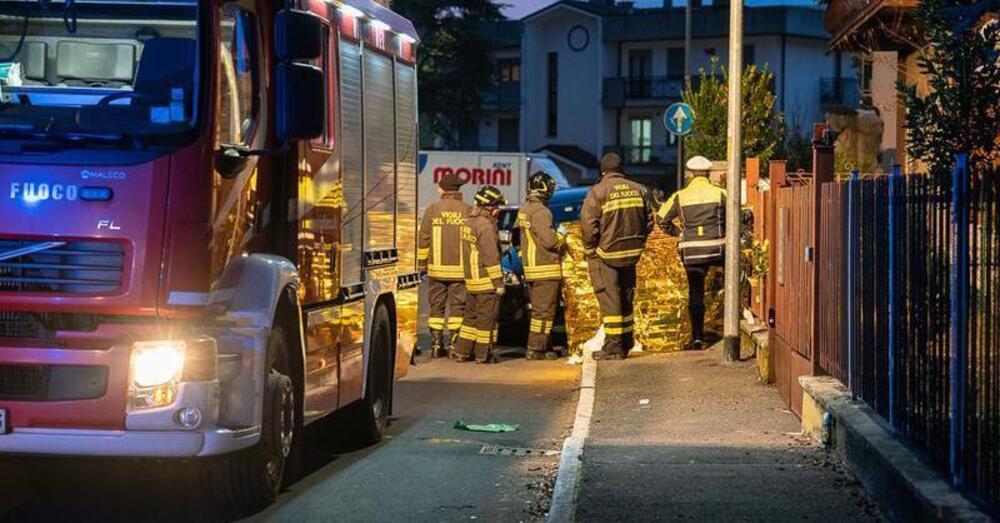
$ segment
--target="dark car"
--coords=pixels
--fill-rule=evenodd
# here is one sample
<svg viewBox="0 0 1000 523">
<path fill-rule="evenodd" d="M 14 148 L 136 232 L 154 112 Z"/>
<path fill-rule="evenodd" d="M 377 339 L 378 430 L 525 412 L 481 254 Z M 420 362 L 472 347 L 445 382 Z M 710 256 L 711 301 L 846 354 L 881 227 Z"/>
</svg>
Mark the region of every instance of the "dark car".
<svg viewBox="0 0 1000 523">
<path fill-rule="evenodd" d="M 518 253 L 520 242 L 520 232 L 516 223 L 518 207 L 506 207 L 502 212 L 498 221 L 504 250 L 502 261 L 506 290 L 500 307 L 498 341 L 499 345 L 513 347 L 525 347 L 527 340 L 530 314 L 526 289 L 523 280 L 523 265 Z M 589 187 L 576 187 L 557 190 L 549 202 L 549 206 L 556 224 L 577 221 Z M 560 297 L 551 338 L 551 346 L 556 349 L 564 349 L 567 342 L 563 314 L 563 303 Z"/>
</svg>

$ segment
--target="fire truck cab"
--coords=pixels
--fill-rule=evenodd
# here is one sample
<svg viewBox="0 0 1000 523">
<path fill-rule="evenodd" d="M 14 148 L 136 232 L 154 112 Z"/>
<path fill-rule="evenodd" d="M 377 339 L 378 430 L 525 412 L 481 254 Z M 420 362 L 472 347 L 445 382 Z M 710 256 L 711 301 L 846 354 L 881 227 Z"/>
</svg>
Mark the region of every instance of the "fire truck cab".
<svg viewBox="0 0 1000 523">
<path fill-rule="evenodd" d="M 410 22 L 371 0 L 65 0 L 0 0 L 0 454 L 190 459 L 219 482 L 224 501 L 244 507 L 272 502 L 294 462 L 303 426 L 341 409 L 361 442 L 379 441 L 392 405 L 394 380 L 405 374 L 416 339 L 418 273 L 416 264 L 417 190 L 416 32 Z"/>
</svg>

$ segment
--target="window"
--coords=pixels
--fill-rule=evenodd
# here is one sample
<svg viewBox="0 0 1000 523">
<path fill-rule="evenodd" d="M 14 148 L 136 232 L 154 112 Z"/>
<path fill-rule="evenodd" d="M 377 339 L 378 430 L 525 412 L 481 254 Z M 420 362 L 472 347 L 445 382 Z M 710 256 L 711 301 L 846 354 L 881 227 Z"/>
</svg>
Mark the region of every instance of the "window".
<svg viewBox="0 0 1000 523">
<path fill-rule="evenodd" d="M 744 69 L 745 68 L 751 65 L 755 64 L 755 49 L 754 45 L 744 45 L 743 49 L 743 53 L 742 60 Z"/>
<path fill-rule="evenodd" d="M 202 34 L 198 29 L 199 19 L 211 17 L 200 10 L 209 3 L 186 0 L 171 1 L 169 7 L 157 2 L 124 2 L 109 0 L 94 0 L 68 9 L 66 23 L 52 23 L 57 15 L 34 2 L 1 2 L 0 8 L 0 66 L 3 70 L 0 91 L 0 127 L 4 128 L 5 139 L 12 141 L 29 141 L 61 135 L 74 135 L 73 143 L 62 144 L 69 150 L 83 148 L 105 136 L 118 134 L 142 136 L 142 140 L 126 140 L 119 147 L 176 146 L 188 143 L 197 133 L 191 133 L 202 116 L 197 98 L 201 60 L 197 52 Z M 126 19 L 142 24 L 125 23 Z"/>
<path fill-rule="evenodd" d="M 873 71 L 873 55 L 867 55 L 862 58 L 860 70 L 861 75 L 860 82 L 860 90 L 862 98 L 862 103 L 868 105 L 872 105 L 872 93 L 871 86 Z"/>
<path fill-rule="evenodd" d="M 558 53 L 553 52 L 548 54 L 548 93 L 547 116 L 547 135 L 553 137 L 557 135 L 558 125 Z"/>
<path fill-rule="evenodd" d="M 667 76 L 672 79 L 683 78 L 685 71 L 685 49 L 681 47 L 669 48 L 667 51 Z"/>
<path fill-rule="evenodd" d="M 630 119 L 630 144 L 628 157 L 629 163 L 636 164 L 650 163 L 652 144 L 652 119 L 648 117 L 635 117 Z"/>
<path fill-rule="evenodd" d="M 638 98 L 650 98 L 651 90 L 652 62 L 650 49 L 637 49 L 629 51 L 629 83 L 628 96 Z"/>
<path fill-rule="evenodd" d="M 499 74 L 498 75 L 498 81 L 502 83 L 505 82 L 520 82 L 520 59 L 503 59 L 498 61 Z"/>
<path fill-rule="evenodd" d="M 651 56 L 651 50 L 647 49 L 634 49 L 629 51 L 629 74 L 630 78 L 647 78 L 651 76 L 652 63 Z"/>
<path fill-rule="evenodd" d="M 223 6 L 220 21 L 219 104 L 219 113 L 217 118 L 218 134 L 220 143 L 236 145 L 249 145 L 259 105 L 257 48 L 256 50 L 257 33 L 255 20 L 253 14 L 245 10 L 235 3 L 228 3 Z"/>
</svg>

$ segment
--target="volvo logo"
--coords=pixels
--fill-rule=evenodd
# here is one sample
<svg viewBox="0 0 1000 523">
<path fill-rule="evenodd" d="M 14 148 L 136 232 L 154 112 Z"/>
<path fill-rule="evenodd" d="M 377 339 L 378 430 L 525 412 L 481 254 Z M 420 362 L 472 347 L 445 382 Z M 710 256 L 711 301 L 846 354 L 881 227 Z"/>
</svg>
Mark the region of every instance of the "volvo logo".
<svg viewBox="0 0 1000 523">
<path fill-rule="evenodd" d="M 34 203 L 51 200 L 56 201 L 60 201 L 65 200 L 70 201 L 77 200 L 79 193 L 79 189 L 76 185 L 52 183 L 28 182 L 11 182 L 9 190 L 9 198 L 12 200 L 19 200 L 29 203 Z"/>
<path fill-rule="evenodd" d="M 85 180 L 93 179 L 112 180 L 123 180 L 127 178 L 127 174 L 123 171 L 109 170 L 95 170 L 83 169 L 80 173 L 81 178 Z"/>
</svg>

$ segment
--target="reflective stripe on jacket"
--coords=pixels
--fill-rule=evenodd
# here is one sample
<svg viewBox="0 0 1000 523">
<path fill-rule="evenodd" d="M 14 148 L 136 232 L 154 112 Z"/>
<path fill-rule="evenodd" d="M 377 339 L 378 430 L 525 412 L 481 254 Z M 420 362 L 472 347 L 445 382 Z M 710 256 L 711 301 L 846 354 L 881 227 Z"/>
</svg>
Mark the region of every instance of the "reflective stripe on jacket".
<svg viewBox="0 0 1000 523">
<path fill-rule="evenodd" d="M 529 281 L 562 280 L 561 263 L 561 254 L 564 242 L 557 234 L 554 228 L 552 213 L 542 201 L 533 196 L 529 196 L 518 212 L 517 224 L 521 230 L 521 245 L 523 249 L 522 255 L 525 279 Z"/>
<path fill-rule="evenodd" d="M 418 265 L 421 270 L 426 270 L 429 277 L 444 281 L 462 281 L 464 277 L 461 249 L 461 231 L 472 207 L 463 202 L 460 192 L 444 192 L 440 201 L 427 208 L 423 216 L 418 237 Z"/>
<path fill-rule="evenodd" d="M 464 275 L 467 291 L 474 294 L 490 292 L 494 292 L 503 286 L 498 230 L 496 222 L 490 215 L 478 208 L 473 208 L 462 230 L 462 252 L 464 268 Z"/>
<path fill-rule="evenodd" d="M 725 237 L 725 213 L 726 191 L 714 185 L 705 176 L 696 176 L 691 180 L 686 188 L 673 194 L 657 213 L 658 223 L 666 230 L 675 219 L 680 218 L 682 225 L 682 234 L 679 246 L 684 264 L 702 264 L 720 261 L 724 253 Z"/>
<path fill-rule="evenodd" d="M 646 188 L 639 183 L 626 179 L 622 173 L 606 173 L 601 179 L 587 194 L 581 212 L 580 222 L 582 239 L 588 254 L 595 254 L 610 266 L 623 267 L 636 264 L 645 247 L 645 243 L 653 223 L 651 211 Z"/>
</svg>

